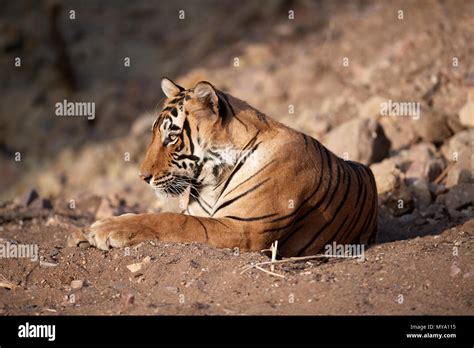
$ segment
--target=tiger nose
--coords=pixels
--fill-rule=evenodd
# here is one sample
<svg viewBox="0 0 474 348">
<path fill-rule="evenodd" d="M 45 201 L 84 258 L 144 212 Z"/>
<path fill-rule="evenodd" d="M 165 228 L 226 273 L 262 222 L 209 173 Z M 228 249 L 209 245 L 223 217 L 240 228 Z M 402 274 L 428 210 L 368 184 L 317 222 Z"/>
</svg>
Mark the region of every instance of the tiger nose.
<svg viewBox="0 0 474 348">
<path fill-rule="evenodd" d="M 141 174 L 139 174 L 139 177 L 145 181 L 145 182 L 149 184 L 152 178 L 152 175 L 148 175 L 148 176 Z"/>
</svg>

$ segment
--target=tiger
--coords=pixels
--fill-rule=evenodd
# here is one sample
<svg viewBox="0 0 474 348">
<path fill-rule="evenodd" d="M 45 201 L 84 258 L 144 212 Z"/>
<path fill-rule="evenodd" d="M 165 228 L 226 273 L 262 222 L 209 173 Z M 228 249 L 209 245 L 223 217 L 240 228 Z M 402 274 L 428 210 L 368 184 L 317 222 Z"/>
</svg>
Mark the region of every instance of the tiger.
<svg viewBox="0 0 474 348">
<path fill-rule="evenodd" d="M 377 230 L 377 190 L 374 177 L 370 169 L 363 164 L 339 158 L 317 140 L 274 120 L 243 101 L 218 89 L 208 81 L 198 82 L 193 88 L 185 89 L 167 78 L 162 78 L 161 88 L 166 97 L 163 108 L 152 125 L 152 135 L 139 171 L 139 177 L 154 190 L 157 195 L 178 196 L 187 194 L 189 198 L 186 211 L 134 214 L 126 214 L 96 221 L 89 227 L 75 232 L 72 238 L 74 246 L 84 242 L 103 250 L 128 246 L 149 240 L 184 243 L 204 243 L 214 247 L 258 251 L 268 248 L 278 240 L 278 254 L 283 257 L 306 256 L 320 253 L 326 245 L 359 243 L 366 245 L 374 242 Z"/>
</svg>

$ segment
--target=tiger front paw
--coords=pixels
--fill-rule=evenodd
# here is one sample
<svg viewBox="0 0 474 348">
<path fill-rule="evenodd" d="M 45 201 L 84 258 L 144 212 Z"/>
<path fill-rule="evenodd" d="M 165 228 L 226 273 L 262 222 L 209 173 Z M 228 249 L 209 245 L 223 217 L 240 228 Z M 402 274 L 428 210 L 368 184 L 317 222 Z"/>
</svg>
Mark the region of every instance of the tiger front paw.
<svg viewBox="0 0 474 348">
<path fill-rule="evenodd" d="M 96 221 L 89 227 L 80 232 L 75 232 L 70 238 L 68 244 L 74 244 L 78 247 L 82 242 L 87 242 L 91 245 L 103 250 L 108 250 L 111 248 L 119 248 L 132 245 L 137 244 L 143 241 L 156 238 L 155 232 L 141 222 L 140 214 L 125 214 L 120 216 L 108 218 Z"/>
</svg>

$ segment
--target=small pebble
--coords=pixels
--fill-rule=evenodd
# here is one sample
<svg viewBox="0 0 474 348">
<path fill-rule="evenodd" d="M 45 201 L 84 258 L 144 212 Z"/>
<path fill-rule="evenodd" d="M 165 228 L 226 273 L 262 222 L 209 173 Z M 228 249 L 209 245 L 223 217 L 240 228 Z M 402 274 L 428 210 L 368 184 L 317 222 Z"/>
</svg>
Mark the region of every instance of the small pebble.
<svg viewBox="0 0 474 348">
<path fill-rule="evenodd" d="M 74 289 L 81 289 L 83 286 L 84 285 L 84 281 L 82 280 L 73 280 L 71 283 L 71 288 Z"/>
</svg>

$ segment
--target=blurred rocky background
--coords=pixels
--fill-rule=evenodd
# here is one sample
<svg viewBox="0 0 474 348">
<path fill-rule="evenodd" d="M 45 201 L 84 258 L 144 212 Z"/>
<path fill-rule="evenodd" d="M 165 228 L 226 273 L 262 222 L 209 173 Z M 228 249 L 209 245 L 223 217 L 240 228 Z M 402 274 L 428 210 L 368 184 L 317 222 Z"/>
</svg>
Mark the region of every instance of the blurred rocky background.
<svg viewBox="0 0 474 348">
<path fill-rule="evenodd" d="M 340 156 L 368 164 L 374 172 L 379 190 L 381 231 L 378 241 L 388 241 L 441 232 L 445 228 L 462 223 L 473 216 L 474 62 L 474 1 L 242 1 L 237 4 L 233 1 L 52 1 L 2 0 L 0 4 L 0 165 L 1 169 L 0 196 L 2 208 L 26 213 L 32 204 L 44 212 L 67 212 L 72 206 L 94 218 L 124 213 L 174 209 L 176 202 L 158 201 L 151 190 L 137 178 L 138 167 L 150 138 L 150 127 L 163 100 L 159 78 L 166 76 L 189 88 L 201 80 L 208 80 L 218 87 L 246 101 L 268 115 L 319 140 Z M 96 102 L 96 118 L 55 116 L 55 104 L 64 100 Z M 381 115 L 381 105 L 389 101 L 420 103 L 420 118 Z"/>
</svg>

